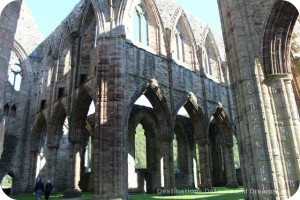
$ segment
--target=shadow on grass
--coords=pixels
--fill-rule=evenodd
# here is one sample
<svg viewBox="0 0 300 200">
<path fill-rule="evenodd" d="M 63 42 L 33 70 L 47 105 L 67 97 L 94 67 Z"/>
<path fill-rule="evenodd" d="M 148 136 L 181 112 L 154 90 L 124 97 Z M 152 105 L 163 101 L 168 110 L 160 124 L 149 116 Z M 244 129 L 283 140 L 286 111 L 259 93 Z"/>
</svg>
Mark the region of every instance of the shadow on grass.
<svg viewBox="0 0 300 200">
<path fill-rule="evenodd" d="M 153 195 L 131 195 L 130 198 L 132 200 L 184 200 L 188 200 L 188 199 L 192 200 L 196 200 L 200 199 L 205 200 L 244 200 L 243 188 L 236 189 L 218 188 L 214 188 L 214 191 L 204 192 L 198 192 L 194 190 L 180 190 L 176 191 L 176 195 L 168 196 L 167 193 L 163 194 Z M 157 191 L 162 193 L 165 191 Z"/>
</svg>

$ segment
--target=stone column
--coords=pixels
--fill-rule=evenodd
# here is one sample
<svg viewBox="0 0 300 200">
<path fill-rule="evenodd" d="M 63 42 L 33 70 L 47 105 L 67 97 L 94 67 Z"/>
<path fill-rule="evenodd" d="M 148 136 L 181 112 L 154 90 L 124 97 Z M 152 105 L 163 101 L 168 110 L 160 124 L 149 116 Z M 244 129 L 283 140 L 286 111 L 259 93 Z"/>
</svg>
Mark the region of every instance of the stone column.
<svg viewBox="0 0 300 200">
<path fill-rule="evenodd" d="M 236 173 L 234 164 L 233 151 L 233 145 L 231 144 L 224 144 L 222 147 L 222 148 L 224 152 L 225 167 L 226 171 L 226 180 L 227 182 L 226 187 L 231 188 L 237 188 L 238 186 L 237 180 L 236 177 Z"/>
<path fill-rule="evenodd" d="M 292 85 L 292 78 L 290 75 L 288 78 L 284 80 L 286 91 L 286 96 L 288 102 L 289 102 L 288 106 L 289 105 L 288 109 L 291 116 L 289 119 L 289 122 L 291 126 L 292 132 L 290 136 L 293 142 L 293 148 L 295 156 L 294 158 L 298 158 L 298 159 L 295 160 L 298 165 L 299 166 L 300 166 L 299 162 L 299 157 L 300 139 L 300 134 L 298 134 L 298 132 L 300 128 L 299 116 L 299 112 L 295 98 Z M 299 176 L 299 169 L 298 171 L 298 178 Z"/>
<path fill-rule="evenodd" d="M 128 169 L 127 160 L 128 156 L 127 151 L 127 126 L 125 118 L 124 98 L 125 85 L 124 81 L 125 65 L 124 67 L 125 39 L 121 36 L 114 36 L 110 37 L 98 38 L 98 44 L 97 49 L 98 53 L 97 78 L 97 94 L 97 98 L 95 114 L 96 116 L 93 152 L 94 192 L 94 199 L 128 199 Z"/>
<path fill-rule="evenodd" d="M 82 194 L 80 187 L 79 189 L 80 173 L 80 165 L 81 161 L 80 154 L 80 150 L 82 146 L 80 141 L 78 140 L 73 140 L 71 141 L 70 142 L 70 155 L 69 166 L 70 164 L 68 179 L 68 187 L 64 192 L 64 197 L 67 198 L 81 197 L 81 193 Z"/>
<path fill-rule="evenodd" d="M 186 144 L 187 158 L 187 167 L 188 167 L 187 169 L 188 183 L 187 183 L 189 188 L 193 188 L 195 184 L 194 179 L 194 172 L 193 163 L 194 165 L 193 160 L 193 147 L 192 147 L 189 145 L 190 143 L 188 140 Z"/>
<path fill-rule="evenodd" d="M 49 164 L 48 165 L 48 172 L 47 179 L 48 179 L 53 183 L 55 184 L 56 165 L 57 157 L 57 153 L 58 147 L 56 146 L 48 146 L 48 151 L 50 156 L 48 160 Z"/>
<path fill-rule="evenodd" d="M 161 153 L 162 151 L 163 163 L 163 167 L 164 185 L 164 189 L 170 189 L 170 190 L 175 188 L 175 178 L 174 169 L 173 150 L 173 138 L 174 136 L 170 134 L 171 135 L 166 135 L 162 136 L 161 146 L 162 146 Z"/>
<path fill-rule="evenodd" d="M 219 9 L 220 13 L 223 33 L 223 37 L 225 40 L 226 52 L 231 85 L 235 107 L 237 137 L 242 150 L 241 154 L 244 158 L 242 164 L 244 185 L 245 189 L 245 199 L 276 199 L 279 194 L 276 187 L 276 172 L 272 155 L 272 149 L 269 138 L 272 131 L 270 127 L 275 125 L 270 123 L 270 119 L 266 112 L 271 105 L 267 102 L 270 98 L 268 91 L 264 90 L 265 78 L 263 70 L 263 61 L 261 60 L 262 38 L 259 34 L 263 34 L 262 31 L 258 31 L 255 20 L 265 21 L 264 16 L 260 17 L 251 15 L 248 13 L 265 11 L 266 7 L 262 5 L 253 7 L 253 1 L 242 1 L 218 0 Z"/>
<path fill-rule="evenodd" d="M 198 140 L 197 142 L 199 150 L 200 168 L 200 184 L 199 186 L 203 191 L 212 189 L 211 178 L 211 168 L 209 158 L 209 151 L 208 140 L 202 139 L 204 140 Z"/>
<path fill-rule="evenodd" d="M 37 167 L 39 163 L 38 162 L 39 158 L 37 157 L 39 157 L 39 153 L 41 153 L 37 150 L 32 150 L 31 153 L 30 164 L 31 162 L 30 170 L 28 186 L 27 190 L 30 191 L 32 191 L 35 185 L 36 179 L 37 175 L 38 167 Z"/>
<path fill-rule="evenodd" d="M 163 170 L 161 170 L 160 161 L 161 156 L 161 152 L 159 147 L 161 143 L 157 140 L 157 136 L 156 135 L 153 131 L 145 130 L 146 139 L 147 143 L 146 145 L 147 151 L 147 167 L 148 171 L 147 184 L 147 193 L 157 193 L 157 188 L 162 188 L 162 184 L 161 177 L 163 177 Z"/>
<path fill-rule="evenodd" d="M 271 102 L 275 124 L 274 132 L 270 133 L 271 143 L 273 147 L 274 162 L 274 166 L 276 170 L 277 181 L 279 193 L 281 198 L 287 198 L 292 196 L 297 190 L 299 186 L 300 175 L 299 170 L 300 165 L 299 150 L 299 116 L 291 84 L 291 75 L 281 75 L 273 75 L 269 77 L 270 88 L 269 89 L 272 96 Z"/>
<path fill-rule="evenodd" d="M 5 81 L 7 77 L 10 58 L 11 52 L 13 46 L 15 33 L 16 31 L 17 23 L 19 16 L 21 3 L 16 1 L 12 2 L 7 5 L 3 5 L 4 7 L 5 8 L 0 10 L 0 159 L 2 154 L 3 149 L 4 135 L 4 125 L 3 121 L 4 97 Z M 3 8 L 2 5 L 1 8 Z"/>
</svg>

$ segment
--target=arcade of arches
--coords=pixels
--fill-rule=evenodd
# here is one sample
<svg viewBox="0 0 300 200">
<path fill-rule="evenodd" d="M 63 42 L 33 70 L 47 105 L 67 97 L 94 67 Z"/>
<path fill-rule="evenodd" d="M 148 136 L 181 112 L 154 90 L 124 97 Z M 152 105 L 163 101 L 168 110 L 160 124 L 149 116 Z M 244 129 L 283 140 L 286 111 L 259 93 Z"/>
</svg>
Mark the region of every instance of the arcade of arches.
<svg viewBox="0 0 300 200">
<path fill-rule="evenodd" d="M 36 178 L 50 179 L 58 191 L 64 191 L 65 197 L 77 197 L 84 191 L 92 191 L 94 199 L 128 199 L 128 193 L 156 193 L 158 189 L 191 188 L 210 189 L 215 186 L 224 186 L 232 188 L 243 186 L 245 190 L 258 191 L 244 194 L 246 199 L 261 200 L 286 199 L 294 194 L 299 187 L 300 173 L 299 146 L 300 70 L 300 28 L 297 9 L 289 2 L 281 0 L 238 1 L 218 0 L 224 41 L 207 26 L 185 11 L 172 0 L 81 0 L 67 17 L 50 36 L 43 40 L 24 1 L 20 0 L 5 0 L 0 8 L 0 179 L 12 180 L 12 193 L 17 194 L 32 191 Z M 236 170 L 233 148 L 236 140 L 238 145 L 241 169 Z M 143 165 L 136 164 L 143 159 Z"/>
</svg>

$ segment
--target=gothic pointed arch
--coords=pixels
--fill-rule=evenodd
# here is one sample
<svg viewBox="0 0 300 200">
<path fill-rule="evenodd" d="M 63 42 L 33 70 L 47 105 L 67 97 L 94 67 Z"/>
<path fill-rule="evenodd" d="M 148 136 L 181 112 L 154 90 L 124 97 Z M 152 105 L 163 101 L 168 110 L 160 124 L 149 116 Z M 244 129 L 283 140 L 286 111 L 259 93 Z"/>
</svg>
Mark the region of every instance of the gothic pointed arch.
<svg viewBox="0 0 300 200">
<path fill-rule="evenodd" d="M 94 7 L 92 3 L 90 3 L 85 6 L 85 9 L 81 21 L 82 19 L 79 29 L 80 37 L 79 41 L 80 45 L 80 52 L 79 50 L 80 55 L 78 61 L 78 74 L 76 78 L 77 80 L 77 86 L 79 86 L 83 84 L 92 77 L 96 76 L 95 75 L 95 72 L 96 64 L 92 63 L 91 55 L 92 51 L 97 45 L 97 39 L 100 33 L 99 28 L 99 26 L 96 13 L 95 12 Z"/>
<path fill-rule="evenodd" d="M 199 105 L 198 106 L 197 97 L 192 93 L 189 94 L 189 95 L 182 100 L 182 102 L 177 108 L 175 112 L 177 114 L 180 108 L 183 106 L 189 115 L 194 127 L 194 133 L 196 138 L 199 139 L 207 139 L 207 134 L 206 134 L 208 127 L 208 121 L 204 113 Z"/>
<path fill-rule="evenodd" d="M 69 129 L 70 127 L 69 134 L 69 139 L 72 140 L 79 140 L 82 138 L 83 134 L 83 129 L 85 129 L 87 116 L 90 104 L 91 104 L 92 100 L 91 96 L 89 94 L 84 87 L 80 87 L 78 91 L 78 93 L 73 105 L 72 104 L 72 109 L 69 118 Z"/>
<path fill-rule="evenodd" d="M 157 114 L 153 112 L 153 108 L 138 105 L 134 105 L 134 107 L 132 108 L 128 123 L 128 178 L 133 181 L 128 182 L 129 191 L 135 192 L 141 188 L 141 185 L 138 180 L 137 174 L 146 172 L 144 170 L 154 172 L 159 174 L 160 168 L 161 170 L 160 163 L 161 154 L 160 151 L 160 144 L 158 141 L 160 137 L 160 130 L 159 122 L 157 119 Z M 146 187 L 147 193 L 155 192 L 155 188 L 160 185 L 161 175 L 155 176 L 149 174 L 149 177 L 145 178 L 146 183 Z"/>
<path fill-rule="evenodd" d="M 213 115 L 213 119 L 214 119 L 218 130 L 221 135 L 222 140 L 222 144 L 227 145 L 232 145 L 233 143 L 233 128 L 231 124 L 228 116 L 224 110 L 222 106 L 219 105 L 216 109 Z"/>
<path fill-rule="evenodd" d="M 72 42 L 70 29 L 67 23 L 63 23 L 59 28 L 60 29 L 59 33 L 61 34 L 57 35 L 52 35 L 49 37 L 53 37 L 52 40 L 58 41 L 57 44 L 52 44 L 52 46 L 50 50 L 49 49 L 49 54 L 53 58 L 49 60 L 52 62 L 52 68 L 51 70 L 55 71 L 56 77 L 54 78 L 56 82 L 55 87 L 54 89 L 56 93 L 54 97 L 56 101 L 57 100 L 60 99 L 66 96 L 69 84 L 68 86 L 68 78 L 71 77 L 71 60 Z"/>
<path fill-rule="evenodd" d="M 110 6 L 109 1 L 105 1 L 103 2 L 95 0 L 91 0 L 91 5 L 93 8 L 95 15 L 99 32 L 100 33 L 105 33 L 106 31 L 110 31 L 107 29 L 111 27 L 107 26 L 107 22 L 111 21 L 110 20 L 109 17 L 110 16 L 109 14 L 110 10 L 105 8 L 109 8 Z M 122 0 L 121 2 L 123 2 Z"/>
<path fill-rule="evenodd" d="M 215 38 L 211 30 L 207 29 L 205 33 L 205 38 L 203 46 L 201 46 L 202 56 L 202 61 L 200 61 L 200 66 L 202 66 L 202 71 L 203 69 L 204 73 L 208 75 L 218 82 L 224 82 L 225 78 L 223 74 L 225 74 L 221 68 L 222 64 L 222 60 L 219 49 L 215 40 Z"/>
<path fill-rule="evenodd" d="M 158 134 L 157 133 L 155 130 L 158 125 L 157 124 L 157 119 L 156 115 L 152 112 L 152 109 L 146 107 L 140 106 L 135 105 L 131 111 L 130 117 L 129 118 L 129 122 L 128 129 L 133 131 L 140 122 L 143 126 L 145 130 L 145 128 L 147 129 L 154 134 Z"/>
<path fill-rule="evenodd" d="M 135 92 L 131 99 L 128 110 L 132 110 L 132 108 L 134 104 L 139 97 L 144 94 L 150 102 L 152 105 L 155 112 L 157 113 L 158 119 L 161 123 L 160 125 L 161 127 L 162 134 L 170 134 L 168 130 L 168 128 L 174 127 L 173 126 L 172 117 L 165 97 L 162 91 L 158 86 L 158 85 L 157 81 L 153 79 L 148 83 L 143 86 L 142 87 L 139 91 Z M 130 112 L 128 113 L 127 113 L 127 117 L 126 118 L 128 122 Z"/>
<path fill-rule="evenodd" d="M 170 49 L 173 56 L 173 59 L 178 61 L 181 63 L 185 63 L 191 70 L 195 70 L 196 66 L 195 61 L 196 63 L 196 50 L 195 52 L 196 47 L 196 43 L 191 26 L 190 27 L 189 21 L 184 11 L 182 9 L 178 14 L 172 29 L 173 29 L 172 32 L 171 36 L 170 43 L 171 48 Z"/>
<path fill-rule="evenodd" d="M 161 53 L 161 45 L 162 27 L 160 18 L 157 9 L 155 2 L 152 0 L 139 0 L 137 1 L 126 1 L 126 3 L 123 3 L 122 8 L 125 10 L 121 12 L 120 11 L 118 19 L 125 27 L 126 37 L 131 40 L 134 44 L 138 46 L 147 47 L 155 53 Z"/>
<path fill-rule="evenodd" d="M 265 76 L 280 74 L 291 74 L 290 58 L 291 38 L 295 23 L 299 15 L 297 8 L 289 2 L 276 0 L 274 4 L 266 24 L 263 39 L 263 54 L 264 70 Z"/>
</svg>

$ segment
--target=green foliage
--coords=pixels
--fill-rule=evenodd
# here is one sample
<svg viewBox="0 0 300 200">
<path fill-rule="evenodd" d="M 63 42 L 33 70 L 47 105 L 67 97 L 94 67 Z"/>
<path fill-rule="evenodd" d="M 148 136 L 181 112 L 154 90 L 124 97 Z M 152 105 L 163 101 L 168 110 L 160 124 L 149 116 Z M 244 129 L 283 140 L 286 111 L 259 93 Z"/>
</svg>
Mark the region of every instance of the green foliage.
<svg viewBox="0 0 300 200">
<path fill-rule="evenodd" d="M 10 175 L 5 175 L 3 179 L 2 178 L 1 186 L 4 188 L 11 188 L 12 187 L 12 183 L 13 179 Z"/>
<path fill-rule="evenodd" d="M 233 148 L 234 162 L 236 167 L 240 168 L 240 161 L 238 148 L 237 141 L 235 136 L 233 136 Z"/>
<path fill-rule="evenodd" d="M 144 132 L 144 130 L 141 124 L 138 124 L 137 129 L 136 127 L 135 142 L 135 168 L 147 168 L 146 153 L 146 140 Z"/>
<path fill-rule="evenodd" d="M 178 164 L 178 144 L 176 139 L 176 135 L 175 138 L 173 141 L 173 155 L 174 165 L 174 169 L 175 173 L 177 171 L 179 171 Z"/>
<path fill-rule="evenodd" d="M 146 151 L 146 139 L 144 134 L 144 130 L 141 124 L 139 124 L 136 129 L 135 140 L 135 164 L 136 168 L 147 168 Z M 236 138 L 233 135 L 233 148 L 234 160 L 235 166 L 239 168 L 240 167 L 240 163 L 238 147 Z M 173 142 L 173 150 L 174 166 L 174 170 L 176 171 L 180 170 L 178 168 L 178 164 L 177 160 L 178 156 L 178 148 L 176 139 L 174 139 Z M 198 171 L 200 169 L 199 156 L 199 152 L 198 145 L 196 145 L 196 151 L 197 167 Z"/>
<path fill-rule="evenodd" d="M 16 200 L 31 200 L 35 199 L 35 195 L 34 197 L 32 193 L 28 194 L 23 194 L 17 195 L 13 195 L 12 198 Z M 48 199 L 54 200 L 63 199 L 63 193 L 57 193 L 55 194 L 51 194 L 50 198 Z M 92 200 L 92 193 L 83 192 L 82 195 L 81 200 Z M 43 195 L 41 199 L 44 199 L 44 197 Z"/>
</svg>

